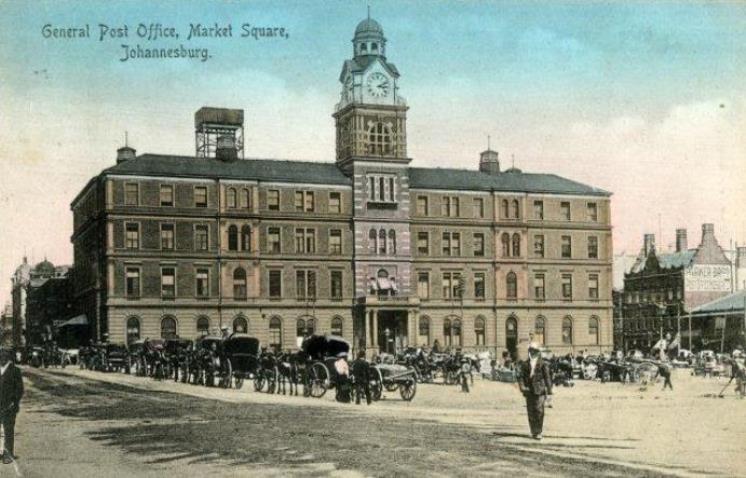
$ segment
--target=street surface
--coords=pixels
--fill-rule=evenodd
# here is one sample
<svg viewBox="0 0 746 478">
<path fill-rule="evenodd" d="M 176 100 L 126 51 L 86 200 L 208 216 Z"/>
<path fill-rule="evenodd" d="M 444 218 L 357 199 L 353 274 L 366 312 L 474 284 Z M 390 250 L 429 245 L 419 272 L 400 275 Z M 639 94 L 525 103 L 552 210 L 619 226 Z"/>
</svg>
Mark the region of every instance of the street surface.
<svg viewBox="0 0 746 478">
<path fill-rule="evenodd" d="M 549 476 L 597 477 L 602 476 L 746 476 L 746 400 L 737 400 L 729 387 L 725 399 L 715 397 L 728 380 L 691 377 L 686 369 L 674 373 L 674 391 L 660 392 L 660 384 L 642 391 L 639 386 L 578 381 L 574 388 L 555 388 L 554 407 L 547 410 L 544 442 L 530 440 L 522 398 L 514 385 L 477 380 L 470 395 L 442 385 L 420 385 L 413 403 L 402 402 L 397 392 L 385 392 L 386 399 L 369 407 L 335 403 L 331 392 L 321 399 L 260 394 L 248 382 L 241 391 L 214 389 L 124 375 L 85 371 L 76 368 L 41 370 L 25 367 L 24 372 L 27 391 L 17 423 L 16 451 L 19 456 L 17 472 L 12 465 L 0 465 L 0 476 L 48 477 L 295 476 Z"/>
</svg>

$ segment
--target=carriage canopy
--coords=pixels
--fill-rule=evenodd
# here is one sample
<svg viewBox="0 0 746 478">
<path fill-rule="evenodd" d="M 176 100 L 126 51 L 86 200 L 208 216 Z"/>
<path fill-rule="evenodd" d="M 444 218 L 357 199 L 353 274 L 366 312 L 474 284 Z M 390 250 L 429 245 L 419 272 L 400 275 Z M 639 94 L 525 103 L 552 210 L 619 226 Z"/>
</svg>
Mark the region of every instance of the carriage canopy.
<svg viewBox="0 0 746 478">
<path fill-rule="evenodd" d="M 318 360 L 322 360 L 329 357 L 334 357 L 341 352 L 349 353 L 351 349 L 350 343 L 339 337 L 327 335 L 312 335 L 303 341 L 301 349 L 313 359 Z"/>
<path fill-rule="evenodd" d="M 231 355 L 237 354 L 254 355 L 258 355 L 260 346 L 260 340 L 245 334 L 233 333 L 224 343 L 224 347 L 226 354 Z"/>
</svg>

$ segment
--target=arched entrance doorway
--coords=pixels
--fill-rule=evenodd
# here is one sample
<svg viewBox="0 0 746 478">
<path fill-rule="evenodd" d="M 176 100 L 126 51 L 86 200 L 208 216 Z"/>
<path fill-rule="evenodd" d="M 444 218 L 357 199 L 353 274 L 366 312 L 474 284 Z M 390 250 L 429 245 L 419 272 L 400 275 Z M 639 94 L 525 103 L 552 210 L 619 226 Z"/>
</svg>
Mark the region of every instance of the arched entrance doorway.
<svg viewBox="0 0 746 478">
<path fill-rule="evenodd" d="M 506 343 L 506 349 L 510 354 L 513 360 L 517 360 L 517 348 L 518 338 L 517 321 L 515 317 L 511 316 L 506 321 L 505 329 Z"/>
</svg>

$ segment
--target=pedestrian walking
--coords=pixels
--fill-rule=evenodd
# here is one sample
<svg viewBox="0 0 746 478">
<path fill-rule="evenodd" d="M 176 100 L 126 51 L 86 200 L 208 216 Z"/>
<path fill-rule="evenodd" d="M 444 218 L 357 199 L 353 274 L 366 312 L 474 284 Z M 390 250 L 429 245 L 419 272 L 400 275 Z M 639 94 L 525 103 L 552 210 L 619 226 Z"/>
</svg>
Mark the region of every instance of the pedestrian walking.
<svg viewBox="0 0 746 478">
<path fill-rule="evenodd" d="M 470 392 L 469 386 L 469 382 L 467 376 L 471 376 L 471 365 L 468 359 L 462 356 L 460 367 L 460 373 L 461 391 L 466 393 Z"/>
<path fill-rule="evenodd" d="M 337 359 L 334 363 L 335 370 L 337 374 L 336 393 L 336 400 L 341 402 L 350 403 L 349 365 L 347 361 L 347 352 L 341 352 L 337 355 Z"/>
<path fill-rule="evenodd" d="M 665 391 L 666 387 L 669 387 L 672 392 L 673 388 L 671 380 L 671 376 L 672 372 L 668 364 L 662 362 L 659 366 L 659 374 L 664 380 L 663 389 L 661 389 Z"/>
<path fill-rule="evenodd" d="M 549 367 L 543 360 L 541 356 L 540 350 L 537 344 L 531 343 L 528 350 L 529 354 L 529 359 L 523 362 L 520 367 L 519 389 L 525 397 L 530 430 L 532 438 L 540 441 L 543 437 L 543 432 L 544 410 L 547 397 L 552 395 L 552 382 Z"/>
<path fill-rule="evenodd" d="M 11 464 L 16 458 L 14 452 L 14 431 L 16 418 L 24 391 L 21 371 L 14 363 L 12 350 L 3 347 L 0 351 L 0 422 L 3 428 L 4 446 L 2 456 L 2 460 L 4 464 Z"/>
<path fill-rule="evenodd" d="M 358 352 L 356 360 L 352 363 L 352 375 L 354 379 L 354 388 L 356 404 L 360 405 L 362 396 L 365 396 L 367 405 L 371 405 L 370 376 L 370 365 L 365 358 L 365 351 L 362 350 Z"/>
</svg>

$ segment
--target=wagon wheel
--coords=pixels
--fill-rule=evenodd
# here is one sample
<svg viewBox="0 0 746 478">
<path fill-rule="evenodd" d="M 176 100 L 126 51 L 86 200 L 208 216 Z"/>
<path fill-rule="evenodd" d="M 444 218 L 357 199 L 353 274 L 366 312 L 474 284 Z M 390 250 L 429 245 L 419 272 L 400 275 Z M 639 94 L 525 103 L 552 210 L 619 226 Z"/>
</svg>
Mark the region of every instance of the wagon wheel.
<svg viewBox="0 0 746 478">
<path fill-rule="evenodd" d="M 373 366 L 373 376 L 370 380 L 370 386 L 371 398 L 375 401 L 381 400 L 382 396 L 383 385 L 383 381 L 381 373 L 379 369 Z"/>
<path fill-rule="evenodd" d="M 237 390 L 241 389 L 244 383 L 244 377 L 240 376 L 236 376 L 235 379 L 235 387 Z"/>
<path fill-rule="evenodd" d="M 222 368 L 220 375 L 219 386 L 222 388 L 230 388 L 232 384 L 233 372 L 232 364 L 230 359 L 226 359 L 224 363 L 226 364 L 220 368 Z"/>
<path fill-rule="evenodd" d="M 404 381 L 400 383 L 399 390 L 400 394 L 403 400 L 407 401 L 411 401 L 414 397 L 416 393 L 416 388 L 417 382 L 414 377 L 409 377 Z"/>
<path fill-rule="evenodd" d="M 309 382 L 311 387 L 310 394 L 315 398 L 321 398 L 326 393 L 330 379 L 328 370 L 324 364 L 317 362 L 312 365 L 309 374 Z"/>
</svg>

